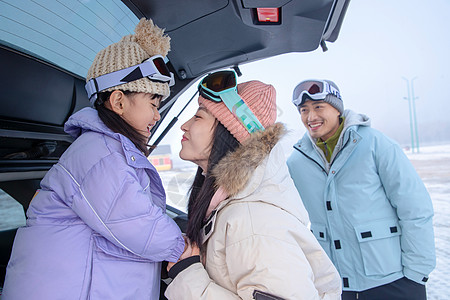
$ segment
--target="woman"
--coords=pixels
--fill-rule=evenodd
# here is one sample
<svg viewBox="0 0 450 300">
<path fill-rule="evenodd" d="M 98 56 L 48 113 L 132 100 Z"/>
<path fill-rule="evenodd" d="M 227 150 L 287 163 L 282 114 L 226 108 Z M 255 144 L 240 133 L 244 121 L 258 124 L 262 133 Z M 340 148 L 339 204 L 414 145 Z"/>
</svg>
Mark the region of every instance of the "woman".
<svg viewBox="0 0 450 300">
<path fill-rule="evenodd" d="M 7 270 L 2 299 L 158 299 L 162 261 L 177 261 L 184 248 L 184 240 L 178 227 L 165 213 L 165 195 L 159 175 L 147 159 L 148 152 L 146 142 L 151 128 L 160 118 L 158 110 L 161 99 L 169 96 L 169 83 L 171 78 L 155 70 L 154 61 L 166 55 L 170 46 L 168 37 L 150 20 L 142 19 L 135 29 L 135 35 L 130 35 L 100 51 L 89 70 L 87 89 L 93 108 L 85 108 L 71 116 L 65 125 L 65 131 L 76 139 L 41 182 L 41 188 L 33 199 L 27 212 L 27 226 L 18 230 Z M 130 72 L 138 68 L 154 71 L 139 77 Z"/>
<path fill-rule="evenodd" d="M 168 265 L 169 276 L 173 278 L 165 293 L 167 299 L 339 299 L 341 291 L 340 279 L 335 268 L 307 227 L 309 221 L 307 213 L 289 175 L 279 140 L 286 131 L 282 123 L 275 123 L 276 115 L 275 90 L 272 86 L 255 80 L 237 85 L 234 71 L 221 71 L 207 76 L 199 85 L 200 94 L 198 112 L 180 128 L 184 131 L 180 158 L 197 163 L 198 169 L 191 191 L 188 207 L 189 216 L 187 234 L 191 244 L 178 263 Z"/>
</svg>

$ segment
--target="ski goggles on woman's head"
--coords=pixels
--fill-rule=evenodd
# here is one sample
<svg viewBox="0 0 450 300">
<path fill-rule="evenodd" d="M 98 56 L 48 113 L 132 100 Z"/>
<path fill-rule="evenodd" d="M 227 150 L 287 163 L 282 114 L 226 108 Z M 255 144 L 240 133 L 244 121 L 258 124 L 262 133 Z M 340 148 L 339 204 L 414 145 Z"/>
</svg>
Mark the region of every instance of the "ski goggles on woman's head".
<svg viewBox="0 0 450 300">
<path fill-rule="evenodd" d="M 307 80 L 298 84 L 294 90 L 292 102 L 297 106 L 302 105 L 306 99 L 317 100 L 323 100 L 327 95 L 331 94 L 342 100 L 339 90 L 330 84 L 326 81 L 322 80 Z"/>
<path fill-rule="evenodd" d="M 86 83 L 85 88 L 92 105 L 95 101 L 98 93 L 106 89 L 116 86 L 134 81 L 146 77 L 150 80 L 155 82 L 168 83 L 170 87 L 174 85 L 174 75 L 168 69 L 163 57 L 160 55 L 154 55 L 140 64 L 123 69 L 94 78 L 92 78 Z"/>
<path fill-rule="evenodd" d="M 223 101 L 226 106 L 229 110 L 241 123 L 246 129 L 250 133 L 261 130 L 265 130 L 263 126 L 247 105 L 237 93 L 237 78 L 236 71 L 219 71 L 208 75 L 199 83 L 198 88 L 200 95 L 205 98 L 212 101 L 217 102 Z"/>
</svg>

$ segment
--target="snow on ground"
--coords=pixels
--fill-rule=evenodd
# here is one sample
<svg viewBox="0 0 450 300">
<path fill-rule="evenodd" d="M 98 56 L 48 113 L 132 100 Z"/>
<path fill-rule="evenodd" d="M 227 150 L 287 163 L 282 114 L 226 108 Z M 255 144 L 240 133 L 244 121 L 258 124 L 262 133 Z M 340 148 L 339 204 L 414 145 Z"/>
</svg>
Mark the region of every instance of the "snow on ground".
<svg viewBox="0 0 450 300">
<path fill-rule="evenodd" d="M 435 215 L 433 219 L 437 262 L 435 270 L 430 275 L 427 285 L 427 294 L 429 300 L 433 300 L 450 299 L 450 196 L 450 145 L 439 145 L 441 146 L 421 147 L 419 153 L 415 153 L 407 152 L 407 155 L 421 177 L 430 194 L 433 204 Z"/>
<path fill-rule="evenodd" d="M 420 147 L 419 149 L 419 153 L 416 152 L 412 153 L 411 150 L 405 151 L 406 155 L 412 160 L 433 160 L 446 159 L 450 159 L 450 144 L 448 145 L 442 145 L 432 146 Z"/>
</svg>

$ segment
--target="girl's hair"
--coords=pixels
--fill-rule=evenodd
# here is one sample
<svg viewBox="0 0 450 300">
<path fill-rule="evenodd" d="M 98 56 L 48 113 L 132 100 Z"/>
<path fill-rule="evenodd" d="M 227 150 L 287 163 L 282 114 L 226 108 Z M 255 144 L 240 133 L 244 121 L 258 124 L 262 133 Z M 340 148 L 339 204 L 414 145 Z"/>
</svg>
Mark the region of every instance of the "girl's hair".
<svg viewBox="0 0 450 300">
<path fill-rule="evenodd" d="M 98 94 L 97 99 L 94 104 L 94 106 L 97 111 L 100 118 L 106 126 L 114 132 L 121 134 L 131 140 L 135 146 L 147 156 L 149 155 L 149 152 L 147 142 L 147 137 L 138 132 L 135 128 L 130 125 L 118 115 L 114 112 L 106 107 L 105 107 L 104 103 L 109 100 L 109 98 L 112 92 L 102 92 Z M 126 95 L 132 97 L 137 93 L 128 91 L 121 91 Z M 154 97 L 163 97 L 158 95 L 154 95 Z"/>
<path fill-rule="evenodd" d="M 211 152 L 208 161 L 206 176 L 202 174 L 202 170 L 199 166 L 195 178 L 190 190 L 190 195 L 188 205 L 188 221 L 186 233 L 189 239 L 201 248 L 202 242 L 202 236 L 201 231 L 205 222 L 206 212 L 209 206 L 211 200 L 217 188 L 216 185 L 215 178 L 211 176 L 211 171 L 214 167 L 227 153 L 232 152 L 240 145 L 238 141 L 233 136 L 223 125 L 216 120 L 216 125 L 214 131 L 212 142 Z"/>
</svg>

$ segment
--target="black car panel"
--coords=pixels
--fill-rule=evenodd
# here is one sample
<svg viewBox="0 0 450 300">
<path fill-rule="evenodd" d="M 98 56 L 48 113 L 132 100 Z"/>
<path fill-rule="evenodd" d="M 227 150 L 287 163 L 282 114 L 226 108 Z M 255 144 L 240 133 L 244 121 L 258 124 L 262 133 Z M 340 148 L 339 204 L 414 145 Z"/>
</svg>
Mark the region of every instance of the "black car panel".
<svg viewBox="0 0 450 300">
<path fill-rule="evenodd" d="M 171 50 L 168 56 L 179 78 L 181 79 L 198 77 L 206 72 L 225 67 L 232 66 L 288 52 L 305 52 L 315 50 L 322 42 L 326 30 L 329 38 L 334 41 L 337 37 L 338 30 L 336 26 L 340 25 L 341 20 L 349 1 L 318 0 L 298 1 L 270 1 L 266 0 L 228 1 L 186 1 L 181 3 L 175 0 L 159 1 L 131 0 L 122 1 L 139 17 L 152 18 L 161 28 L 166 28 L 166 32 L 171 38 Z M 279 7 L 281 21 L 275 24 L 258 22 L 255 14 L 256 8 Z"/>
<path fill-rule="evenodd" d="M 14 50 L 4 47 L 0 47 L 0 63 L 6 72 L 1 72 L 0 77 L 0 81 L 5 88 L 6 93 L 2 96 L 2 109 L 0 112 L 0 118 L 4 119 L 34 122 L 51 125 L 62 126 L 67 119 L 73 112 L 76 101 L 81 101 L 80 106 L 84 106 L 88 105 L 86 94 L 83 87 L 82 89 L 76 88 L 76 82 L 80 88 L 84 85 L 84 80 L 55 67 L 45 62 Z"/>
</svg>

